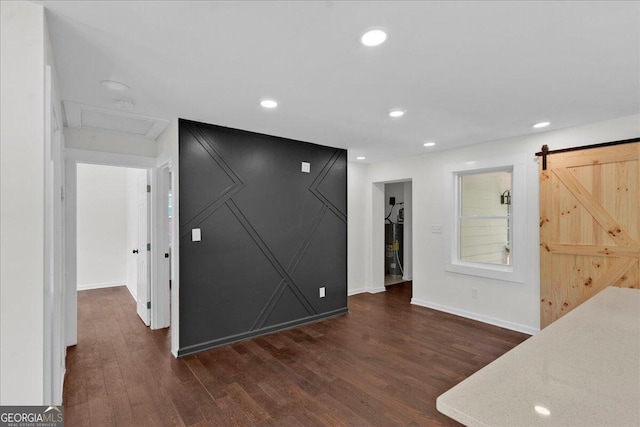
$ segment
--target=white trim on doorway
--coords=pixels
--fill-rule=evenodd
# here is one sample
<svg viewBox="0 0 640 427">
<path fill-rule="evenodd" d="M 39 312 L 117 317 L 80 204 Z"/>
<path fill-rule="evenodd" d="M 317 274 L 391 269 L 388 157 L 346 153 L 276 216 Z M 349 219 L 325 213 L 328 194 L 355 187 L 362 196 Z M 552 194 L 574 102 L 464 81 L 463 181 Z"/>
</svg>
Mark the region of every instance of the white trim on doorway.
<svg viewBox="0 0 640 427">
<path fill-rule="evenodd" d="M 372 183 L 371 190 L 371 216 L 370 220 L 371 230 L 371 265 L 371 269 L 368 273 L 368 281 L 371 287 L 365 288 L 355 289 L 349 292 L 349 295 L 364 292 L 368 292 L 373 293 L 385 291 L 385 262 L 383 254 L 385 253 L 385 219 L 387 215 L 385 195 L 385 184 L 401 183 L 405 183 L 405 191 L 404 195 L 405 211 L 405 228 L 404 243 L 409 246 L 410 250 L 405 252 L 405 265 L 409 266 L 402 278 L 404 280 L 412 280 L 413 258 L 413 252 L 412 248 L 413 244 L 412 208 L 413 192 L 413 177 L 402 178 Z"/>
<path fill-rule="evenodd" d="M 170 286 L 170 267 L 171 259 L 165 255 L 171 255 L 170 247 L 174 247 L 169 239 L 167 216 L 169 190 L 173 188 L 171 181 L 172 175 L 172 166 L 170 160 L 155 168 L 155 189 L 154 193 L 155 197 L 152 208 L 151 225 L 151 237 L 156 243 L 156 250 L 152 255 L 152 266 L 151 279 L 156 285 L 151 287 L 151 296 L 152 304 L 151 309 L 152 329 L 167 328 L 171 324 L 170 301 L 171 290 Z"/>
<path fill-rule="evenodd" d="M 150 233 L 151 257 L 151 329 L 157 329 L 169 326 L 169 307 L 168 300 L 169 282 L 161 283 L 157 281 L 159 264 L 159 250 L 158 241 L 160 234 L 156 229 L 158 214 L 158 198 L 156 158 L 151 157 L 77 149 L 65 149 L 66 188 L 65 200 L 66 220 L 65 241 L 69 243 L 66 248 L 66 268 L 69 273 L 67 279 L 67 293 L 66 297 L 67 307 L 66 319 L 67 345 L 75 345 L 77 341 L 77 329 L 76 264 L 76 231 L 77 181 L 76 166 L 80 163 L 145 169 L 149 170 L 149 183 L 152 187 L 150 208 L 152 232 Z M 166 290 L 166 304 L 160 295 L 164 295 Z"/>
<path fill-rule="evenodd" d="M 134 155 L 77 149 L 65 149 L 65 155 L 66 159 L 75 161 L 75 163 L 83 163 L 136 168 L 155 168 L 155 157 L 138 156 Z"/>
</svg>

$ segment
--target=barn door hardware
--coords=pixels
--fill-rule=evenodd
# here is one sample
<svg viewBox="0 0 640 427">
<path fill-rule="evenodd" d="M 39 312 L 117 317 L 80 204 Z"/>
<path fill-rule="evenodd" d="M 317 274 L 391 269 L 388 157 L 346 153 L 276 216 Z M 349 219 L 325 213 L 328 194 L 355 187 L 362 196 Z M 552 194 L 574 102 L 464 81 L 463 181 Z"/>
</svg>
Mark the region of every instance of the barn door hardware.
<svg viewBox="0 0 640 427">
<path fill-rule="evenodd" d="M 547 156 L 553 154 L 595 148 L 617 145 L 624 144 L 640 142 L 640 137 L 631 139 L 609 142 L 596 144 L 573 147 L 562 149 L 554 150 L 550 151 L 548 145 L 543 145 L 540 152 L 534 154 L 538 157 L 542 157 L 542 170 L 547 170 Z"/>
</svg>

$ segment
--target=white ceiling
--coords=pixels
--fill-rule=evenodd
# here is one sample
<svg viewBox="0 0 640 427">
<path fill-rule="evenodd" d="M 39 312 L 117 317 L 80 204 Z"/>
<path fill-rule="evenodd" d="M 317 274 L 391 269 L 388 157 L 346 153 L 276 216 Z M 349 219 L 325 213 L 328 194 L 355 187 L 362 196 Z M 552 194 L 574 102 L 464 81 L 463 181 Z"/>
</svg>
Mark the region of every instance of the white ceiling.
<svg viewBox="0 0 640 427">
<path fill-rule="evenodd" d="M 340 1 L 292 2 L 41 1 L 46 8 L 62 98 L 66 101 L 113 110 L 118 96 L 136 101 L 131 113 L 166 119 L 178 117 L 349 149 L 350 161 L 361 155 L 371 162 L 539 132 L 640 113 L 640 2 L 391 2 Z M 358 41 L 363 32 L 372 27 L 386 28 L 388 40 L 379 47 L 365 47 Z M 132 88 L 122 96 L 101 87 L 100 80 L 119 80 Z M 281 103 L 276 110 L 264 110 L 258 101 L 269 96 Z M 408 110 L 404 118 L 392 119 L 387 114 L 394 106 Z M 533 130 L 531 124 L 550 120 L 553 125 L 543 130 Z M 428 139 L 439 144 L 431 149 L 421 145 Z"/>
</svg>

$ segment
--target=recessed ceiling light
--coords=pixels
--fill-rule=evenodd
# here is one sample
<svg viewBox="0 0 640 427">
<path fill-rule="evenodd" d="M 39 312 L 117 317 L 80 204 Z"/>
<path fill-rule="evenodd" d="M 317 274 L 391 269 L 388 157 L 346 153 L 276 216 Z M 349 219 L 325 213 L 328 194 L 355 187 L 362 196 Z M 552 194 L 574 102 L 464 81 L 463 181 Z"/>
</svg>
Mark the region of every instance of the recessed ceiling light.
<svg viewBox="0 0 640 427">
<path fill-rule="evenodd" d="M 106 88 L 113 91 L 121 91 L 119 92 L 127 91 L 131 88 L 123 83 L 115 81 L 109 80 L 103 80 L 105 81 L 101 81 L 101 85 Z"/>
<path fill-rule="evenodd" d="M 430 141 L 423 143 L 423 146 L 427 147 L 431 147 L 436 145 L 436 143 L 431 141 Z"/>
<path fill-rule="evenodd" d="M 275 108 L 279 105 L 278 104 L 275 100 L 268 99 L 265 99 L 260 102 L 260 104 L 262 107 L 270 109 Z"/>
<path fill-rule="evenodd" d="M 539 122 L 541 123 L 537 123 L 532 126 L 534 128 L 541 128 L 549 126 L 552 123 L 548 122 Z"/>
<path fill-rule="evenodd" d="M 118 99 L 116 102 L 116 106 L 121 109 L 132 109 L 135 104 L 134 101 L 126 99 Z"/>
<path fill-rule="evenodd" d="M 551 411 L 547 408 L 539 405 L 536 405 L 534 408 L 537 413 L 543 416 L 547 416 L 551 415 Z"/>
<path fill-rule="evenodd" d="M 380 29 L 374 29 L 366 32 L 362 35 L 361 40 L 362 44 L 366 46 L 377 46 L 381 44 L 386 40 L 387 36 L 386 32 Z"/>
<path fill-rule="evenodd" d="M 364 160 L 367 158 L 364 156 L 359 156 L 355 158 L 358 160 Z"/>
<path fill-rule="evenodd" d="M 407 110 L 399 109 L 393 109 L 389 111 L 389 116 L 395 118 L 405 115 L 406 111 Z"/>
</svg>

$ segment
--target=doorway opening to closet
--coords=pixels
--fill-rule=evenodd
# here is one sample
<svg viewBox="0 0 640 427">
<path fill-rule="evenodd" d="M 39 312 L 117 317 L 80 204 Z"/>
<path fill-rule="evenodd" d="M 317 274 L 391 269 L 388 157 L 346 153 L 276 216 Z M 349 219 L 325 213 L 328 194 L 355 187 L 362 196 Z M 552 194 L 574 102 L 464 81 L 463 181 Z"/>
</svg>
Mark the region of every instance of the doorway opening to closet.
<svg viewBox="0 0 640 427">
<path fill-rule="evenodd" d="M 405 284 L 412 280 L 412 181 L 407 181 L 384 183 L 385 216 L 384 220 L 384 285 L 387 290 L 391 286 Z"/>
</svg>

